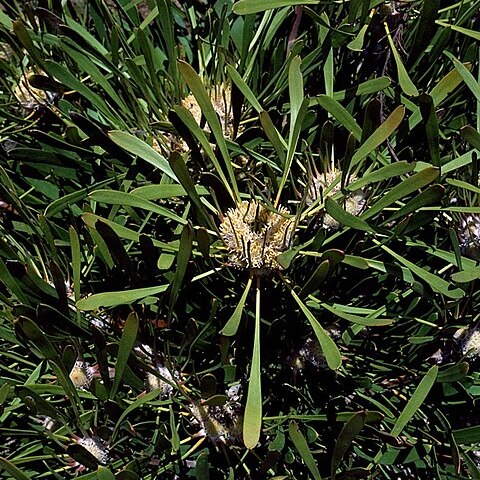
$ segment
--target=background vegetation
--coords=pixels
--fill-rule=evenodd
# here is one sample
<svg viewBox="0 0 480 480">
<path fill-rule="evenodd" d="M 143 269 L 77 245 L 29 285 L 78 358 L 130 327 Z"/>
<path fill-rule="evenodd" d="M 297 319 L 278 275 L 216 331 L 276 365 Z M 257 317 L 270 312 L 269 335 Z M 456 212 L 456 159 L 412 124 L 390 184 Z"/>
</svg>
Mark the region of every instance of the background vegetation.
<svg viewBox="0 0 480 480">
<path fill-rule="evenodd" d="M 233 0 L 175 2 L 166 0 L 0 0 L 0 234 L 0 424 L 2 440 L 0 470 L 6 478 L 156 479 L 163 478 L 233 479 L 480 478 L 478 455 L 480 440 L 478 354 L 480 223 L 478 150 L 480 146 L 479 1 L 426 0 L 422 2 Z"/>
</svg>

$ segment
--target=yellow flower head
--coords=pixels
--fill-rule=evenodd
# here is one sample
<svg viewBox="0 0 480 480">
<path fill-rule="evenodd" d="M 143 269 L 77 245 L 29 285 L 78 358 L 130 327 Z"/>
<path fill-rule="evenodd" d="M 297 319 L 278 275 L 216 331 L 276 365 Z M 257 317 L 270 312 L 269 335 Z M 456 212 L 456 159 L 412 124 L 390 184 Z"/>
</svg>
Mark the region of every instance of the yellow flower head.
<svg viewBox="0 0 480 480">
<path fill-rule="evenodd" d="M 255 200 L 241 202 L 236 208 L 232 208 L 227 211 L 220 226 L 220 235 L 229 252 L 229 260 L 231 265 L 238 268 L 251 269 L 276 269 L 281 268 L 275 259 L 288 247 L 290 243 L 294 228 L 294 221 L 286 216 L 290 213 L 286 208 L 280 207 L 277 212 L 272 212 L 261 205 Z"/>
</svg>

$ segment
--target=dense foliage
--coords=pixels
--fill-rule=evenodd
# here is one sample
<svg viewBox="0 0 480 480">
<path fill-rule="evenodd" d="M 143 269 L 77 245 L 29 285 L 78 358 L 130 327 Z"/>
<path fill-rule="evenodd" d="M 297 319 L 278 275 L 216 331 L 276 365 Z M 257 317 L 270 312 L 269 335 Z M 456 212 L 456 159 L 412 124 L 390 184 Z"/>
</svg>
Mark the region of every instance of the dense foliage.
<svg viewBox="0 0 480 480">
<path fill-rule="evenodd" d="M 161 478 L 233 479 L 480 478 L 479 365 L 480 196 L 478 157 L 480 146 L 479 0 L 425 0 L 421 2 L 234 0 L 176 2 L 167 0 L 0 0 L 0 427 L 1 433 L 0 470 L 8 478 L 156 479 Z"/>
</svg>

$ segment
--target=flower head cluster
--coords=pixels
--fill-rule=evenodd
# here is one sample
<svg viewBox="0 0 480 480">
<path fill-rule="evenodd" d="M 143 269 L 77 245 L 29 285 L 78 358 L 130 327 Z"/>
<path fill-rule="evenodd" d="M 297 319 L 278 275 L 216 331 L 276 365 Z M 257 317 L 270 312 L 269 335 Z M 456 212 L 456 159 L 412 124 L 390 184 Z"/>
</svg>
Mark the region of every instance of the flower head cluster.
<svg viewBox="0 0 480 480">
<path fill-rule="evenodd" d="M 233 120 L 231 110 L 231 88 L 222 84 L 211 93 L 210 98 L 214 111 L 217 113 L 224 135 L 229 138 L 233 137 Z M 194 95 L 190 94 L 182 100 L 182 105 L 191 112 L 196 122 L 200 125 L 202 117 L 202 111 Z"/>
<path fill-rule="evenodd" d="M 147 390 L 152 391 L 158 389 L 160 389 L 159 397 L 162 398 L 170 397 L 172 394 L 174 389 L 171 383 L 173 383 L 174 379 L 172 375 L 168 369 L 164 366 L 158 363 L 154 368 L 158 375 L 148 372 L 147 371 L 146 378 Z M 174 372 L 175 375 L 178 372 Z"/>
<path fill-rule="evenodd" d="M 480 258 L 480 215 L 471 214 L 462 218 L 458 232 L 460 243 L 461 252 L 468 257 L 476 259 Z"/>
<path fill-rule="evenodd" d="M 340 177 L 342 172 L 336 169 L 323 173 L 318 173 L 311 178 L 306 195 L 306 202 L 309 206 L 319 199 L 323 202 L 325 196 L 330 197 L 341 191 Z M 342 205 L 345 211 L 353 215 L 359 215 L 365 206 L 365 192 L 360 189 L 346 195 L 343 199 Z M 340 223 L 332 217 L 327 212 L 322 212 L 322 227 L 327 230 L 336 230 L 340 227 Z M 355 176 L 352 175 L 351 180 L 355 180 Z"/>
<path fill-rule="evenodd" d="M 241 441 L 243 430 L 243 410 L 238 393 L 237 388 L 227 390 L 228 401 L 223 405 L 210 406 L 202 404 L 202 402 L 194 403 L 190 409 L 195 421 L 201 426 L 200 434 L 208 437 L 212 442 L 228 444 L 237 443 Z"/>
<path fill-rule="evenodd" d="M 29 71 L 20 79 L 14 91 L 14 94 L 26 114 L 27 114 L 34 110 L 38 106 L 42 105 L 51 100 L 52 94 L 43 90 L 32 87 L 29 83 L 29 78 L 33 75 L 33 71 Z"/>
<path fill-rule="evenodd" d="M 238 268 L 255 269 L 268 269 L 281 268 L 276 260 L 279 254 L 289 246 L 294 228 L 294 221 L 286 216 L 290 213 L 286 208 L 280 207 L 277 212 L 270 211 L 261 205 L 255 200 L 241 202 L 237 207 L 228 210 L 220 226 L 221 237 L 229 252 L 229 258 L 231 265 Z"/>
<path fill-rule="evenodd" d="M 460 338 L 460 347 L 463 355 L 467 355 L 467 357 L 471 358 L 480 357 L 480 329 L 474 328 L 466 330 Z"/>
<path fill-rule="evenodd" d="M 78 439 L 77 442 L 80 445 L 90 453 L 100 464 L 104 465 L 108 463 L 109 457 L 109 449 L 107 445 L 103 440 L 96 436 L 91 437 L 87 436 Z"/>
<path fill-rule="evenodd" d="M 77 360 L 74 365 L 69 375 L 71 381 L 76 388 L 82 390 L 87 390 L 89 387 L 98 368 L 92 366 L 88 363 L 81 360 Z"/>
</svg>

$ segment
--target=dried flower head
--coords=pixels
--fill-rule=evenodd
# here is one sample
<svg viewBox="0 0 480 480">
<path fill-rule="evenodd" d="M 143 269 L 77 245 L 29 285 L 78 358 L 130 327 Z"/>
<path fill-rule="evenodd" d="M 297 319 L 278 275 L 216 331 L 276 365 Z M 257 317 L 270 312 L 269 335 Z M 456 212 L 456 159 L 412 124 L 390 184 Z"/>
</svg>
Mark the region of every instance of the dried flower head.
<svg viewBox="0 0 480 480">
<path fill-rule="evenodd" d="M 223 405 L 212 406 L 208 405 L 204 405 L 200 402 L 193 404 L 191 408 L 191 412 L 194 418 L 195 422 L 199 424 L 201 428 L 199 435 L 207 436 L 214 443 L 225 443 L 229 444 L 241 442 L 243 430 L 243 408 L 239 401 L 238 388 L 234 391 L 230 390 L 227 393 L 229 400 Z"/>
<path fill-rule="evenodd" d="M 150 372 L 147 372 L 146 377 L 146 383 L 148 391 L 152 391 L 158 389 L 160 389 L 159 397 L 162 398 L 170 397 L 172 394 L 174 389 L 171 383 L 173 383 L 174 379 L 172 375 L 168 369 L 164 365 L 157 364 L 154 368 L 158 374 L 158 376 Z M 177 374 L 179 373 L 174 371 L 174 375 Z"/>
<path fill-rule="evenodd" d="M 71 381 L 76 388 L 82 390 L 87 390 L 89 387 L 96 371 L 96 368 L 85 362 L 81 360 L 77 360 L 74 365 L 69 375 Z"/>
<path fill-rule="evenodd" d="M 323 201 L 325 196 L 330 197 L 341 191 L 341 185 L 340 180 L 342 172 L 336 169 L 323 173 L 317 172 L 312 177 L 308 186 L 306 197 L 306 202 L 309 206 L 319 199 Z M 343 208 L 349 213 L 353 215 L 359 215 L 365 206 L 365 192 L 360 189 L 346 195 L 343 199 L 342 204 Z M 322 227 L 327 230 L 335 230 L 340 227 L 340 223 L 323 210 L 322 214 Z M 354 182 L 355 176 L 353 175 L 349 178 Z"/>
<path fill-rule="evenodd" d="M 77 443 L 87 450 L 91 455 L 93 455 L 98 462 L 103 465 L 107 464 L 109 459 L 109 449 L 107 445 L 103 440 L 96 436 L 91 437 L 87 436 L 77 440 Z"/>
<path fill-rule="evenodd" d="M 476 259 L 480 258 L 480 215 L 470 214 L 462 217 L 458 231 L 458 234 L 460 242 L 460 246 L 462 254 L 468 257 Z"/>
<path fill-rule="evenodd" d="M 230 265 L 238 268 L 255 269 L 277 269 L 281 268 L 277 261 L 277 256 L 289 246 L 294 228 L 294 221 L 286 216 L 290 213 L 286 208 L 280 207 L 277 212 L 272 212 L 261 205 L 255 200 L 241 202 L 237 207 L 228 210 L 220 226 L 220 235 L 229 252 Z"/>
</svg>

